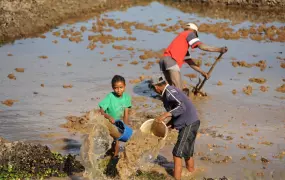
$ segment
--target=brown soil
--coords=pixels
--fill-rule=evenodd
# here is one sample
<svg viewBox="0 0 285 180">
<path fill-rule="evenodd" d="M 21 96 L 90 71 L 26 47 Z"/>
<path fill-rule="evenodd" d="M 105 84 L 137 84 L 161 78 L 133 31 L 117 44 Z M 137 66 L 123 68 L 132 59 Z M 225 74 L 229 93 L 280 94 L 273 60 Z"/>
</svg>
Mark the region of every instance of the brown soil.
<svg viewBox="0 0 285 180">
<path fill-rule="evenodd" d="M 250 78 L 249 80 L 250 82 L 254 82 L 259 84 L 263 84 L 266 83 L 266 79 L 262 78 Z"/>
<path fill-rule="evenodd" d="M 276 89 L 277 92 L 285 93 L 285 84 L 283 84 L 283 85 L 277 88 Z"/>
<path fill-rule="evenodd" d="M 69 62 L 67 62 L 67 66 L 71 66 L 73 65 Z"/>
<path fill-rule="evenodd" d="M 44 87 L 44 84 L 41 84 L 41 87 Z"/>
<path fill-rule="evenodd" d="M 237 92 L 236 88 L 235 90 L 234 88 L 232 91 L 232 95 L 233 93 L 235 95 Z"/>
<path fill-rule="evenodd" d="M 24 72 L 24 68 L 15 68 L 15 71 L 18 72 Z"/>
<path fill-rule="evenodd" d="M 1 102 L 1 103 L 7 106 L 11 107 L 14 103 L 14 102 L 18 102 L 18 100 L 6 99 L 8 100 L 2 101 Z"/>
<path fill-rule="evenodd" d="M 281 63 L 280 66 L 281 68 L 285 68 L 285 63 Z"/>
</svg>

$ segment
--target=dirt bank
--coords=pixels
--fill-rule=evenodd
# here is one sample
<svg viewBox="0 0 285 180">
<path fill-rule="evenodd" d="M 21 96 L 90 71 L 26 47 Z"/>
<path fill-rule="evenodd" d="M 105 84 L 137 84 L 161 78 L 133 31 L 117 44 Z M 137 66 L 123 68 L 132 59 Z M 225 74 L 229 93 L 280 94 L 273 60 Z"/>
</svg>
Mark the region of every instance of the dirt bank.
<svg viewBox="0 0 285 180">
<path fill-rule="evenodd" d="M 121 11 L 126 6 L 132 2 L 128 0 L 116 0 L 115 2 L 111 0 L 45 0 L 24 0 L 20 1 L 14 0 L 2 0 L 0 3 L 0 43 L 8 42 L 16 39 L 23 38 L 35 35 L 37 33 L 41 33 L 53 28 L 63 22 L 69 19 L 76 18 L 92 17 L 98 13 L 108 9 L 115 9 L 120 6 Z"/>
<path fill-rule="evenodd" d="M 126 0 L 119 0 L 115 1 L 109 0 L 84 0 L 80 1 L 76 0 L 68 0 L 70 1 L 62 0 L 55 1 L 45 0 L 24 0 L 20 1 L 12 0 L 2 0 L 0 3 L 0 44 L 22 38 L 34 36 L 38 33 L 42 33 L 70 19 L 87 19 L 96 15 L 96 13 L 102 13 L 103 11 L 116 9 L 123 10 L 128 7 L 137 4 L 142 5 L 146 5 L 152 2 L 151 0 L 138 1 Z M 231 9 L 219 6 L 222 4 L 234 6 L 258 7 L 263 9 L 270 7 L 271 9 L 266 11 L 262 11 L 263 16 L 265 13 L 267 19 L 273 19 L 280 21 L 284 21 L 284 12 L 282 9 L 277 11 L 272 11 L 272 8 L 279 9 L 284 7 L 285 1 L 283 0 L 265 0 L 258 2 L 253 0 L 249 1 L 241 0 L 223 0 L 219 1 L 215 0 L 210 0 L 206 1 L 196 0 L 183 1 L 178 3 L 169 0 L 162 2 L 182 10 L 186 8 L 188 12 L 195 12 L 209 15 L 209 14 L 222 16 L 223 18 L 234 17 L 237 19 L 243 19 L 243 15 L 246 15 L 246 20 L 257 19 L 256 13 L 259 13 L 254 9 L 249 10 L 247 9 Z M 212 9 L 212 4 L 219 4 L 213 8 Z M 198 5 L 193 6 L 193 3 L 197 3 Z"/>
<path fill-rule="evenodd" d="M 201 2 L 207 4 L 212 4 L 217 3 L 225 5 L 246 6 L 249 7 L 254 7 L 268 8 L 273 7 L 281 7 L 279 8 L 285 7 L 285 1 L 283 0 L 257 0 L 259 1 L 253 0 L 183 0 L 181 1 L 196 2 L 194 3 L 198 2 L 200 3 Z"/>
</svg>

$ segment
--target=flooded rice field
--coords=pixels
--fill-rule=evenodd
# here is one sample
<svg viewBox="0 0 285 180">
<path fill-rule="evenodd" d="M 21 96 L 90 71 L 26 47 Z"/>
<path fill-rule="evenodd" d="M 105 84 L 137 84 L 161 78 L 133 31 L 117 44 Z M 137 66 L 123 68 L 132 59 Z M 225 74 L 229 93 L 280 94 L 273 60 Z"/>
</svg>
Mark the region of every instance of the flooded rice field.
<svg viewBox="0 0 285 180">
<path fill-rule="evenodd" d="M 229 50 L 218 63 L 211 76 L 204 87 L 209 97 L 193 99 L 198 110 L 202 123 L 196 144 L 195 155 L 197 171 L 191 175 L 184 173 L 184 179 L 220 178 L 224 176 L 230 179 L 284 179 L 285 135 L 285 84 L 285 20 L 280 16 L 264 13 L 264 17 L 257 12 L 256 16 L 244 14 L 238 16 L 242 11 L 234 10 L 216 14 L 211 10 L 204 12 L 200 6 L 183 7 L 183 2 L 179 5 L 154 1 L 133 6 L 121 11 L 108 11 L 100 13 L 85 21 L 68 22 L 36 37 L 19 40 L 0 47 L 0 102 L 0 136 L 10 141 L 21 140 L 46 144 L 53 150 L 61 152 L 78 154 L 82 141 L 82 126 L 66 125 L 66 116 L 78 116 L 97 107 L 100 100 L 111 91 L 111 78 L 116 74 L 124 76 L 127 81 L 127 90 L 133 97 L 133 109 L 130 119 L 133 128 L 138 129 L 143 121 L 155 117 L 163 110 L 160 102 L 151 98 L 143 81 L 160 70 L 157 62 L 172 39 L 182 30 L 181 25 L 187 22 L 193 22 L 200 26 L 199 39 L 204 43 L 220 47 L 227 46 Z M 170 170 L 173 166 L 171 153 L 175 139 L 175 131 L 173 137 L 169 136 L 169 140 L 160 152 L 154 170 L 171 179 Z M 204 71 L 209 69 L 218 53 L 209 53 L 195 49 L 190 52 Z M 183 78 L 188 86 L 198 83 L 199 74 L 185 65 L 182 67 Z"/>
</svg>

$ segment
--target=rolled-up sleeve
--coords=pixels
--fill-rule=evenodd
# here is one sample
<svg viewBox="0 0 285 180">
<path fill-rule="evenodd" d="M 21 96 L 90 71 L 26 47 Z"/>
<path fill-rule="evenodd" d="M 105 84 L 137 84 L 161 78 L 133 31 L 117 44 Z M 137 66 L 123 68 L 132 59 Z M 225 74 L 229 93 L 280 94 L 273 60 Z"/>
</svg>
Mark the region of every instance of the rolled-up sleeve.
<svg viewBox="0 0 285 180">
<path fill-rule="evenodd" d="M 173 90 L 169 90 L 167 89 L 168 93 L 167 91 L 167 99 L 169 103 L 173 105 L 173 106 L 169 112 L 171 113 L 173 117 L 177 117 L 184 113 L 186 111 L 186 107 L 183 101 L 183 97 L 174 89 Z"/>
</svg>

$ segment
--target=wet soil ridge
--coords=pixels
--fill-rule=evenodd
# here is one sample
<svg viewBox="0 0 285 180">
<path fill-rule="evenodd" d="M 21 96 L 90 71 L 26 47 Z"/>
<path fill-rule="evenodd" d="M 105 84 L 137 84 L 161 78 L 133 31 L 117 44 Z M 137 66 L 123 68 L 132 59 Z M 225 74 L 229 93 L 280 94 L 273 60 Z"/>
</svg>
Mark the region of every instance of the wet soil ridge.
<svg viewBox="0 0 285 180">
<path fill-rule="evenodd" d="M 217 3 L 227 5 L 233 5 L 244 6 L 261 7 L 281 7 L 279 8 L 285 7 L 285 1 L 283 0 L 181 0 L 184 1 L 193 2 L 214 4 Z"/>
<path fill-rule="evenodd" d="M 76 18 L 84 16 L 89 14 L 95 13 L 102 10 L 119 7 L 118 4 L 123 5 L 129 2 L 128 0 L 116 0 L 116 2 L 111 3 L 112 0 L 67 0 L 59 0 L 55 1 L 45 0 L 0 0 L 0 43 L 8 42 L 13 40 L 30 36 L 34 35 L 37 33 L 46 31 L 52 28 L 66 20 L 72 18 Z"/>
<path fill-rule="evenodd" d="M 149 0 L 136 1 L 128 0 L 80 0 L 82 1 L 74 0 L 68 0 L 70 1 L 62 0 L 53 1 L 47 0 L 24 0 L 20 1 L 14 0 L 0 0 L 0 44 L 22 38 L 34 36 L 38 33 L 42 33 L 70 19 L 88 19 L 92 17 L 97 13 L 118 9 L 121 10 L 136 4 L 143 5 L 147 5 L 153 1 Z M 267 11 L 262 11 L 262 13 L 255 11 L 254 12 L 242 9 L 228 9 L 218 6 L 219 4 L 236 5 L 241 5 L 244 7 L 254 6 L 276 8 L 284 8 L 285 0 L 264 0 L 260 1 L 252 0 L 248 1 L 242 0 L 210 0 L 206 1 L 196 0 L 183 1 L 178 3 L 170 0 L 168 1 L 161 1 L 162 3 L 188 12 L 197 13 L 201 15 L 207 15 L 226 18 L 237 21 L 242 21 L 247 20 L 252 21 L 266 22 L 275 20 L 280 21 L 285 21 L 284 10 L 274 11 L 271 9 Z M 211 7 L 210 7 L 204 3 L 211 4 Z M 212 8 L 213 4 L 217 4 L 218 5 Z M 193 5 L 194 2 L 199 4 L 194 6 Z"/>
<path fill-rule="evenodd" d="M 32 144 L 21 142 L 8 142 L 0 138 L 0 179 L 15 179 L 34 178 L 38 179 L 52 177 L 63 177 L 74 173 L 81 172 L 85 169 L 75 158 L 75 156 L 70 155 L 64 156 L 58 153 L 52 153 L 47 146 Z"/>
</svg>

